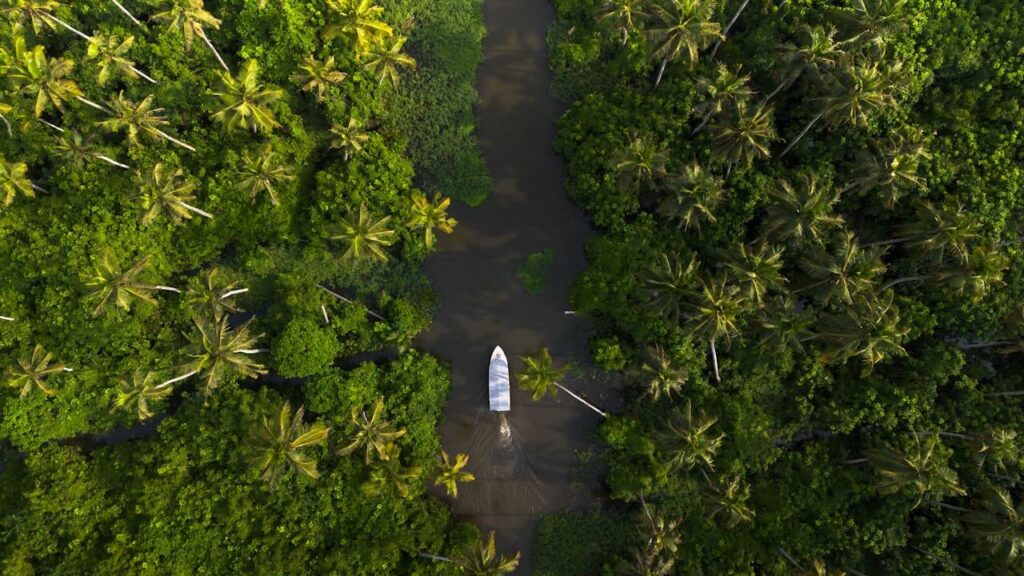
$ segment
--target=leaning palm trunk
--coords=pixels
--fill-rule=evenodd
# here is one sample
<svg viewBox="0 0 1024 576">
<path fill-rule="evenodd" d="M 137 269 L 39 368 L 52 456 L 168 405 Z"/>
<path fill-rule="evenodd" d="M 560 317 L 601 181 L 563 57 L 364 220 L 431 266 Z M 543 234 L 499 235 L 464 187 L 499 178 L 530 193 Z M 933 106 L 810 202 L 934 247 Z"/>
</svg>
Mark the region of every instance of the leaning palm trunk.
<svg viewBox="0 0 1024 576">
<path fill-rule="evenodd" d="M 116 0 L 111 0 L 114 5 L 123 13 L 127 16 L 137 25 L 143 28 L 145 28 L 144 24 L 141 22 L 119 2 Z"/>
<path fill-rule="evenodd" d="M 9 122 L 6 117 L 1 114 L 0 115 L 0 119 L 4 124 L 6 128 L 7 133 L 9 137 L 13 137 L 13 134 L 11 126 Z"/>
<path fill-rule="evenodd" d="M 154 79 L 133 65 L 130 68 L 130 69 L 144 79 L 153 84 L 159 83 Z"/>
<path fill-rule="evenodd" d="M 780 154 L 779 158 L 784 157 L 810 130 L 824 115 L 824 112 L 821 112 L 811 120 L 792 142 L 788 144 L 784 151 Z"/>
<path fill-rule="evenodd" d="M 666 56 L 662 61 L 660 65 L 655 84 L 655 89 L 659 85 L 662 80 L 669 59 Z"/>
<path fill-rule="evenodd" d="M 452 559 L 442 556 L 435 555 L 423 552 L 416 553 L 418 557 L 429 559 L 435 561 L 450 563 L 455 563 Z"/>
<path fill-rule="evenodd" d="M 48 193 L 49 192 L 45 189 L 35 184 L 30 184 L 31 188 L 36 191 L 44 193 Z"/>
<path fill-rule="evenodd" d="M 37 120 L 49 128 L 61 133 L 64 133 L 64 129 L 41 118 Z"/>
<path fill-rule="evenodd" d="M 982 576 L 981 574 L 968 569 L 960 565 L 949 559 L 937 556 L 916 546 L 909 546 L 909 548 L 918 552 L 934 560 L 952 567 L 965 574 L 972 576 Z"/>
<path fill-rule="evenodd" d="M 196 214 L 208 219 L 214 219 L 213 215 L 189 204 L 182 201 L 176 202 L 182 207 Z"/>
<path fill-rule="evenodd" d="M 713 338 L 710 342 L 710 350 L 713 363 L 714 374 L 715 376 L 716 382 L 721 382 L 719 370 L 719 366 L 716 348 L 715 340 Z"/>
<path fill-rule="evenodd" d="M 751 0 L 744 0 L 744 1 L 732 18 L 724 30 L 721 38 L 717 41 L 710 54 L 709 58 L 709 62 L 713 62 L 719 49 L 726 40 L 731 29 L 748 5 Z"/>
<path fill-rule="evenodd" d="M 159 129 L 154 128 L 154 133 L 167 140 L 173 143 L 195 153 L 196 149 L 188 144 L 171 136 Z"/>
<path fill-rule="evenodd" d="M 230 69 L 221 56 L 212 42 L 206 34 L 204 29 L 200 27 L 197 31 L 199 35 L 209 47 L 224 70 L 230 73 Z"/>
<path fill-rule="evenodd" d="M 967 350 L 988 348 L 1013 344 L 1012 341 L 1005 340 L 1001 341 L 983 342 L 967 344 L 958 344 L 958 348 L 962 350 Z"/>
<path fill-rule="evenodd" d="M 1024 390 L 1014 390 L 1010 391 L 988 393 L 984 396 L 988 397 L 1011 397 L 1024 396 Z"/>
<path fill-rule="evenodd" d="M 155 388 L 157 389 L 161 389 L 179 382 L 191 377 L 199 373 L 199 370 L 193 370 L 185 374 L 174 378 L 173 378 L 162 383 Z"/>
<path fill-rule="evenodd" d="M 82 38 L 86 40 L 91 40 L 91 37 L 83 32 L 71 26 L 62 20 L 55 16 L 51 14 L 43 12 L 42 15 L 47 18 Z"/>
<path fill-rule="evenodd" d="M 156 290 L 169 292 L 173 292 L 179 294 L 183 293 L 181 290 L 176 288 L 162 285 L 156 285 L 151 288 Z"/>
<path fill-rule="evenodd" d="M 917 276 L 912 276 L 900 278 L 889 282 L 882 286 L 881 290 L 885 290 L 907 282 L 911 282 L 920 281 L 932 278 L 932 275 L 921 275 Z"/>
<path fill-rule="evenodd" d="M 14 322 L 16 318 L 4 316 L 0 316 L 0 320 L 10 322 Z"/>
<path fill-rule="evenodd" d="M 700 123 L 691 133 L 691 135 L 695 135 L 701 131 L 708 123 L 714 115 L 713 111 L 706 114 Z"/>
<path fill-rule="evenodd" d="M 107 163 L 112 165 L 123 169 L 130 170 L 130 166 L 124 164 L 116 161 L 109 157 L 105 155 L 100 154 L 95 157 Z"/>
<path fill-rule="evenodd" d="M 582 398 L 566 387 L 554 381 L 555 386 L 583 404 L 603 417 L 607 417 L 607 414 L 596 407 Z"/>
<path fill-rule="evenodd" d="M 76 96 L 77 100 L 91 107 L 109 114 L 111 112 L 101 105 L 90 100 L 82 96 Z"/>
<path fill-rule="evenodd" d="M 317 286 L 330 295 L 348 304 L 355 304 L 357 303 L 327 288 L 322 285 Z M 387 319 L 366 307 L 367 313 L 373 317 L 381 321 L 385 321 Z"/>
</svg>

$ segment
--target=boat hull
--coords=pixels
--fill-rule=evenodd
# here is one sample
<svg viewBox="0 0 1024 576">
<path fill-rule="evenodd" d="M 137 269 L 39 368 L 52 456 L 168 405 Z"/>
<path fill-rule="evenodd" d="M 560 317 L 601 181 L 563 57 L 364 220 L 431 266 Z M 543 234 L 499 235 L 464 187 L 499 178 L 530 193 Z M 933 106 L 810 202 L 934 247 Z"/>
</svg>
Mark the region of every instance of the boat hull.
<svg viewBox="0 0 1024 576">
<path fill-rule="evenodd" d="M 497 346 L 493 351 L 489 366 L 489 407 L 492 412 L 509 412 L 511 407 L 510 390 L 510 376 L 508 359 L 501 347 Z"/>
</svg>

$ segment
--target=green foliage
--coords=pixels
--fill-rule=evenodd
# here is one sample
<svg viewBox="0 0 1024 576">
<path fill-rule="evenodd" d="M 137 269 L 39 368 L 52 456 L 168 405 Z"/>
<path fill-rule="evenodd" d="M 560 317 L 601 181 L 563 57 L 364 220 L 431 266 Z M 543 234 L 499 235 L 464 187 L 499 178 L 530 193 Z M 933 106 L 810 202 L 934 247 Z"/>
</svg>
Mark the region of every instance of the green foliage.
<svg viewBox="0 0 1024 576">
<path fill-rule="evenodd" d="M 547 276 L 554 260 L 554 253 L 550 248 L 531 254 L 516 268 L 516 276 L 520 281 L 528 292 L 535 294 L 542 292 L 547 282 Z"/>
<path fill-rule="evenodd" d="M 601 573 L 602 567 L 620 554 L 624 554 L 635 538 L 626 518 L 610 512 L 585 513 L 571 512 L 562 514 L 545 516 L 538 527 L 535 539 L 539 553 L 533 561 L 537 576 L 590 576 Z"/>
<path fill-rule="evenodd" d="M 273 344 L 270 361 L 275 372 L 287 378 L 304 378 L 323 373 L 330 368 L 339 350 L 339 344 L 334 332 L 307 318 L 295 318 L 289 322 Z"/>
</svg>

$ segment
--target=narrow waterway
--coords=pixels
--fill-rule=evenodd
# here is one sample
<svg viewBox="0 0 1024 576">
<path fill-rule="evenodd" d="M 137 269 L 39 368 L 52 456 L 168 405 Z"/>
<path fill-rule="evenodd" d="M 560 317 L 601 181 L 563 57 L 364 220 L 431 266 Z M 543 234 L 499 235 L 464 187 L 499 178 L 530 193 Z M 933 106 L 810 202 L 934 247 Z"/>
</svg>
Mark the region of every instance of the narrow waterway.
<svg viewBox="0 0 1024 576">
<path fill-rule="evenodd" d="M 477 480 L 460 488 L 458 500 L 451 503 L 457 515 L 475 521 L 484 531 L 496 530 L 501 551 L 521 550 L 524 557 L 517 574 L 530 574 L 530 548 L 540 514 L 593 505 L 596 480 L 578 467 L 578 455 L 593 446 L 598 416 L 566 396 L 531 403 L 529 395 L 514 388 L 506 435 L 502 433 L 502 420 L 487 410 L 487 369 L 491 349 L 500 344 L 512 359 L 513 378 L 520 365 L 518 358 L 547 344 L 559 363 L 583 358 L 590 328 L 587 322 L 568 314 L 568 284 L 584 268 L 584 244 L 590 232 L 586 219 L 564 194 L 562 164 L 553 150 L 555 123 L 564 109 L 549 93 L 550 78 L 545 33 L 555 14 L 547 0 L 486 0 L 484 11 L 488 32 L 477 83 L 481 100 L 478 110 L 480 143 L 496 186 L 482 207 L 455 206 L 451 212 L 460 221 L 456 232 L 440 240 L 438 253 L 429 258 L 424 268 L 440 297 L 440 308 L 429 331 L 422 335 L 419 346 L 451 363 L 453 388 L 440 433 L 447 452 L 467 452 Z M 543 293 L 527 293 L 515 277 L 515 270 L 531 253 L 552 248 L 556 258 Z M 565 381 L 599 402 L 603 392 L 580 376 L 571 376 Z"/>
</svg>

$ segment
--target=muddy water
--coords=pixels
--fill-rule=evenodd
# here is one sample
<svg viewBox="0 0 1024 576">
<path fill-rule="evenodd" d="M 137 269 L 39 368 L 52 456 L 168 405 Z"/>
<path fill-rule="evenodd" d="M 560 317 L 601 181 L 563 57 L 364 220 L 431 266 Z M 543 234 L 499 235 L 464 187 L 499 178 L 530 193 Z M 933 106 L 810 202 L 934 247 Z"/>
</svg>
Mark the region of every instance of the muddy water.
<svg viewBox="0 0 1024 576">
<path fill-rule="evenodd" d="M 559 363 L 583 357 L 590 327 L 583 319 L 568 315 L 568 284 L 584 268 L 584 243 L 590 232 L 586 219 L 564 194 L 562 166 L 553 149 L 555 122 L 564 110 L 549 94 L 550 77 L 544 35 L 555 14 L 546 0 L 486 0 L 484 11 L 488 32 L 478 78 L 480 142 L 496 186 L 482 207 L 455 206 L 452 212 L 460 223 L 455 233 L 440 240 L 438 253 L 430 257 L 424 267 L 440 297 L 440 308 L 429 331 L 419 340 L 422 348 L 450 362 L 454 386 L 440 432 L 447 452 L 468 452 L 477 481 L 461 487 L 453 508 L 459 516 L 476 522 L 484 530 L 495 530 L 501 551 L 521 550 L 524 556 L 518 574 L 531 574 L 529 550 L 540 514 L 592 505 L 595 478 L 581 478 L 576 455 L 593 444 L 598 416 L 566 396 L 532 403 L 527 394 L 514 388 L 507 422 L 487 410 L 487 369 L 491 349 L 500 344 L 512 359 L 513 378 L 521 363 L 516 359 L 547 344 Z M 527 294 L 515 277 L 515 268 L 532 253 L 551 248 L 556 258 L 543 293 Z M 597 385 L 571 375 L 564 383 L 581 391 L 599 403 L 603 394 Z"/>
</svg>

